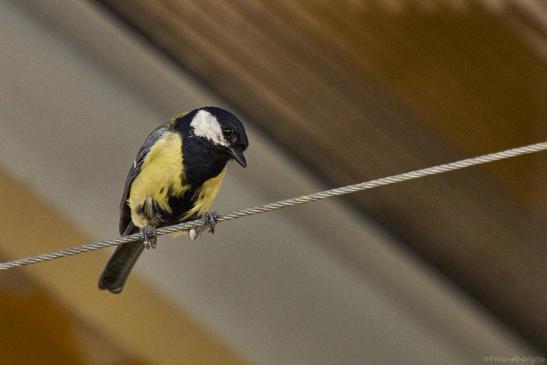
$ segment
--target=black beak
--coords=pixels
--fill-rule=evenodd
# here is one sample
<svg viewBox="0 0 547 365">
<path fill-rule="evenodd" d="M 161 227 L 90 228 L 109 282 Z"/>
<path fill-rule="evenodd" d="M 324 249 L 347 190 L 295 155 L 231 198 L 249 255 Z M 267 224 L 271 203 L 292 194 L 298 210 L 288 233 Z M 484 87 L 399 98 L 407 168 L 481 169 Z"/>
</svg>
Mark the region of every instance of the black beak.
<svg viewBox="0 0 547 365">
<path fill-rule="evenodd" d="M 230 153 L 232 157 L 236 160 L 238 164 L 245 168 L 247 165 L 246 160 L 244 156 L 243 151 L 236 149 L 232 147 L 231 149 L 230 147 Z"/>
</svg>

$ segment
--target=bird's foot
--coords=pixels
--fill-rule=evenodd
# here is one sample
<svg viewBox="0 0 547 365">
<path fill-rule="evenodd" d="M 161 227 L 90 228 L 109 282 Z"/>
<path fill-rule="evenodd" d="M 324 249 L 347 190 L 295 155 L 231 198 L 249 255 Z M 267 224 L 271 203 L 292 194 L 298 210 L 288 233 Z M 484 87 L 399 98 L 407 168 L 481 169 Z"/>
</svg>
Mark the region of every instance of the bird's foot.
<svg viewBox="0 0 547 365">
<path fill-rule="evenodd" d="M 146 249 L 151 249 L 149 248 L 155 249 L 157 246 L 157 237 L 156 230 L 155 226 L 151 225 L 146 225 L 146 226 L 140 229 L 140 231 L 142 238 L 143 244 Z"/>
<path fill-rule="evenodd" d="M 216 225 L 218 220 L 218 216 L 216 212 L 207 212 L 202 215 L 202 219 L 204 220 L 204 225 L 211 234 L 214 234 Z"/>
<path fill-rule="evenodd" d="M 218 219 L 218 215 L 214 212 L 205 212 L 201 217 L 204 222 L 202 226 L 195 228 L 190 229 L 188 232 L 191 240 L 196 240 L 200 236 L 202 232 L 206 229 L 212 234 L 214 234 L 216 224 Z"/>
</svg>

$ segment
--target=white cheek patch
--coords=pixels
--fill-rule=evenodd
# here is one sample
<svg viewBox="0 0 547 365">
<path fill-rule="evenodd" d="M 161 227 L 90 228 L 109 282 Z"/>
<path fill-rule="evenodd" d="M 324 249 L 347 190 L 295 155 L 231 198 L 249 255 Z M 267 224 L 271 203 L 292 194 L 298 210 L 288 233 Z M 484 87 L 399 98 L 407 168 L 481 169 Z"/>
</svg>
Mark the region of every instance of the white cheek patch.
<svg viewBox="0 0 547 365">
<path fill-rule="evenodd" d="M 190 125 L 193 129 L 194 135 L 205 138 L 211 141 L 216 144 L 228 147 L 229 145 L 223 135 L 220 125 L 215 117 L 208 112 L 204 110 L 200 110 L 194 117 Z"/>
</svg>

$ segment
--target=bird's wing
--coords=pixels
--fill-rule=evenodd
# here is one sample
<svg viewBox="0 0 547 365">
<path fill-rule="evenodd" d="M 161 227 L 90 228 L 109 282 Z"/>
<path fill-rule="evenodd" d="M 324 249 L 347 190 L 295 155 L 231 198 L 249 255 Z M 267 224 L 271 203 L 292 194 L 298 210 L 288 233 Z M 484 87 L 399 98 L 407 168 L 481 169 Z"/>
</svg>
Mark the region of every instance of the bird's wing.
<svg viewBox="0 0 547 365">
<path fill-rule="evenodd" d="M 127 201 L 130 193 L 132 183 L 141 170 L 144 159 L 157 140 L 163 135 L 169 131 L 169 125 L 167 124 L 161 126 L 156 129 L 149 135 L 140 149 L 134 162 L 131 167 L 127 176 L 120 204 L 120 213 L 119 230 L 122 235 L 132 233 L 128 229 L 129 225 L 132 225 L 130 208 Z"/>
</svg>

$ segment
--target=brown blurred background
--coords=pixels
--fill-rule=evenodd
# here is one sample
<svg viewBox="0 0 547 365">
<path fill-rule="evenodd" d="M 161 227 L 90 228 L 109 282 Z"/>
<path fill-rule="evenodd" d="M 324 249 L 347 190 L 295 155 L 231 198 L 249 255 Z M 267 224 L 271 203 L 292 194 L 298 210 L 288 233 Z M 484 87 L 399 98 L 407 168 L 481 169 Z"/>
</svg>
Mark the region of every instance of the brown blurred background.
<svg viewBox="0 0 547 365">
<path fill-rule="evenodd" d="M 3 1 L 0 10 L 3 51 L 0 60 L 0 128 L 4 141 L 0 149 L 0 213 L 4 237 L 0 253 L 6 260 L 116 235 L 116 208 L 127 168 L 147 133 L 173 113 L 208 104 L 226 105 L 243 118 L 251 131 L 250 167 L 244 171 L 232 166 L 216 210 L 224 211 L 481 154 L 547 140 L 547 3 L 541 0 L 235 1 L 130 0 L 72 1 Z M 415 181 L 218 227 L 218 234 L 196 243 L 163 241 L 157 251 L 148 253 L 124 294 L 116 297 L 97 291 L 95 282 L 108 253 L 103 251 L 0 274 L 0 290 L 2 363 L 147 364 L 187 363 L 336 364 L 465 364 L 489 362 L 487 356 L 545 358 L 547 339 L 547 154 L 541 153 Z"/>
</svg>

